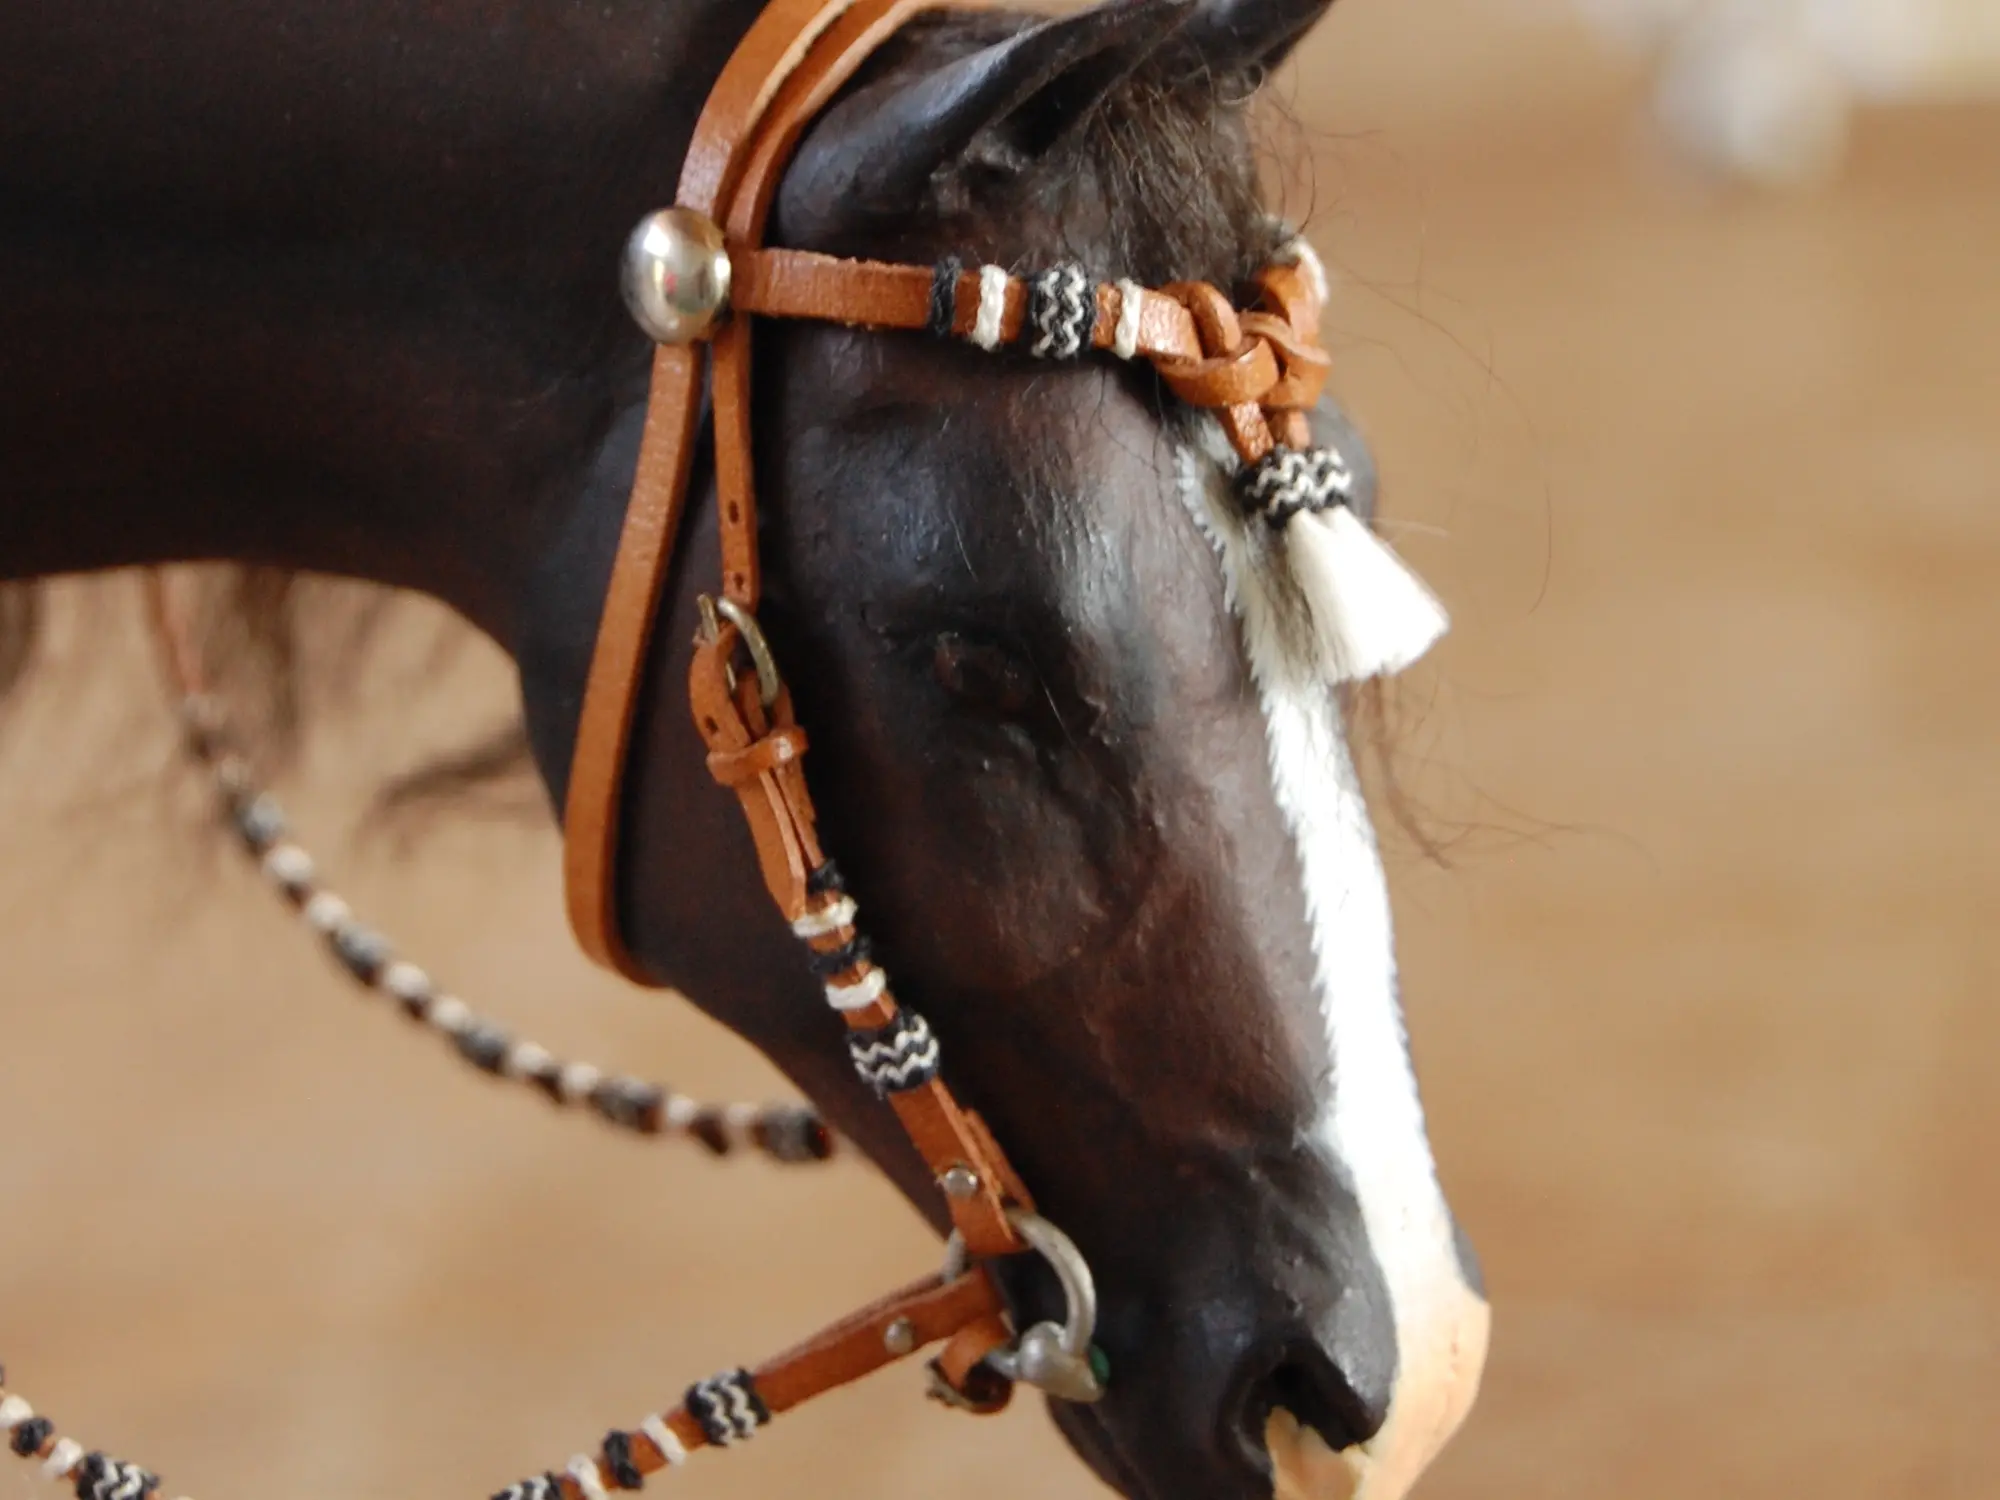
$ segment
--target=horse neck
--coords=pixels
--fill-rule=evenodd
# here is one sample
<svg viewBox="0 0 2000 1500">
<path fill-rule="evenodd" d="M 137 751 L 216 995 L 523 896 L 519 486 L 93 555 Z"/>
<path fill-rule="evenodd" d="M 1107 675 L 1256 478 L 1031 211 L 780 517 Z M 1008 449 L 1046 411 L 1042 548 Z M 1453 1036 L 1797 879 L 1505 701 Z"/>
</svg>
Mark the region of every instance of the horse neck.
<svg viewBox="0 0 2000 1500">
<path fill-rule="evenodd" d="M 611 485 L 591 472 L 606 434 L 643 393 L 645 351 L 614 296 L 617 246 L 638 215 L 670 197 L 701 100 L 756 7 L 739 0 L 512 0 L 361 0 L 335 7 L 294 0 L 177 10 L 170 33 L 142 0 L 0 6 L 0 90 L 11 119 L 0 148 L 0 339 L 0 453 L 10 480 L 0 507 L 0 572 L 17 577 L 201 557 L 253 561 L 360 577 L 437 594 L 511 647 L 528 579 L 563 511 Z"/>
</svg>

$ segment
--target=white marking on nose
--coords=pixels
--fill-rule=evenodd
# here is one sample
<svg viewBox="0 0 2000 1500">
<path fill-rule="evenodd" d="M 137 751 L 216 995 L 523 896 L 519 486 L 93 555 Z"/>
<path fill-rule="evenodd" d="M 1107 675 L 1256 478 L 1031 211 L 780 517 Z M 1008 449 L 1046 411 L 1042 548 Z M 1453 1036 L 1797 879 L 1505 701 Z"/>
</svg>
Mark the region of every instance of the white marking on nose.
<svg viewBox="0 0 2000 1500">
<path fill-rule="evenodd" d="M 1214 422 L 1203 420 L 1205 455 L 1184 449 L 1178 456 L 1182 498 L 1218 552 L 1266 723 L 1269 761 L 1276 801 L 1294 839 L 1302 877 L 1330 1063 L 1328 1090 L 1314 1133 L 1351 1177 L 1369 1244 L 1389 1291 L 1397 1342 L 1397 1375 L 1386 1422 L 1374 1438 L 1343 1455 L 1359 1484 L 1355 1500 L 1400 1500 L 1463 1419 L 1473 1402 L 1484 1358 L 1489 1315 L 1485 1302 L 1466 1283 L 1432 1156 L 1402 1020 L 1386 879 L 1333 691 L 1280 545 L 1264 526 L 1245 521 L 1224 480 L 1236 463 Z"/>
</svg>

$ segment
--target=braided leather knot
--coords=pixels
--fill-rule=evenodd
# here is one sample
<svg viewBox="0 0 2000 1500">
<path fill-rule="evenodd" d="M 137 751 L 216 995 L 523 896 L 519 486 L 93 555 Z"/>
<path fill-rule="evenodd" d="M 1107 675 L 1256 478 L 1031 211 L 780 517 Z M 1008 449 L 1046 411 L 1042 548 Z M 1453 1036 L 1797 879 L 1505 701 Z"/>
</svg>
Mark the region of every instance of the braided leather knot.
<svg viewBox="0 0 2000 1500">
<path fill-rule="evenodd" d="M 1195 407 L 1233 409 L 1231 427 L 1247 463 L 1256 461 L 1272 440 L 1301 449 L 1310 443 L 1304 415 L 1316 404 L 1330 369 L 1330 359 L 1317 343 L 1318 303 L 1304 279 L 1293 267 L 1273 266 L 1261 271 L 1256 279 L 1261 309 L 1240 313 L 1223 293 L 1208 283 L 1176 283 L 1161 290 L 1188 310 L 1203 352 L 1200 358 L 1154 357 L 1154 366 L 1174 395 Z"/>
<path fill-rule="evenodd" d="M 1154 355 L 1153 362 L 1163 381 L 1180 400 L 1199 407 L 1218 408 L 1261 404 L 1265 395 L 1278 384 L 1281 372 L 1268 339 L 1247 337 L 1241 320 L 1226 296 L 1210 284 L 1184 281 L 1162 288 L 1160 294 L 1180 303 L 1192 317 L 1202 352 L 1201 358 L 1183 358 Z"/>
</svg>

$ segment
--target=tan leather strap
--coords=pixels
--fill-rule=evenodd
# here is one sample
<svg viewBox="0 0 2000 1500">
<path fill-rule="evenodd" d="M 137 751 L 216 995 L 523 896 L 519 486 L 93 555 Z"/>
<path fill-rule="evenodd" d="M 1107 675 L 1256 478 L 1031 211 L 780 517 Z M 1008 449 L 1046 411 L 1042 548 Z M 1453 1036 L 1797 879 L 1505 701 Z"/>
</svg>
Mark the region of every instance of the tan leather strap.
<svg viewBox="0 0 2000 1500">
<path fill-rule="evenodd" d="M 1027 282 L 987 269 L 974 273 L 853 261 L 761 246 L 773 195 L 800 134 L 869 53 L 928 0 L 777 0 L 758 19 L 719 80 L 694 134 L 677 201 L 719 224 L 733 269 L 732 314 L 708 340 L 722 570 L 720 600 L 707 601 L 689 672 L 690 702 L 715 780 L 738 796 L 771 899 L 808 945 L 854 1037 L 857 1065 L 885 1093 L 911 1141 L 946 1191 L 948 1211 L 968 1254 L 983 1259 L 1028 1249 L 1009 1212 L 1033 1208 L 1029 1194 L 981 1119 L 961 1106 L 938 1075 L 935 1042 L 921 1018 L 903 1013 L 856 933 L 854 903 L 837 886 L 819 842 L 802 763 L 809 744 L 754 617 L 760 591 L 751 429 L 751 315 L 801 318 L 878 328 L 929 328 L 993 347 L 1054 316 Z M 687 485 L 702 391 L 701 345 L 694 344 L 657 355 L 640 461 L 586 689 L 566 810 L 566 871 L 572 925 L 591 956 L 644 983 L 616 928 L 615 880 L 620 793 L 632 714 Z M 1150 291 L 1127 282 L 1096 287 L 1094 305 L 1064 302 L 1066 347 L 1076 349 L 1086 311 L 1089 347 L 1149 361 L 1180 400 L 1214 410 L 1245 464 L 1262 460 L 1276 443 L 1305 446 L 1305 416 L 1324 382 L 1328 363 L 1317 343 L 1318 300 L 1304 275 L 1281 265 L 1259 275 L 1257 309 L 1240 313 L 1217 288 L 1193 282 Z M 951 1341 L 933 1370 L 962 1404 L 987 1410 L 1005 1402 L 1005 1381 L 974 1379 L 983 1359 L 1009 1337 L 1003 1302 L 983 1267 L 943 1285 L 934 1277 L 855 1315 L 755 1373 L 755 1395 L 773 1414 L 937 1338 Z M 644 1436 L 598 1464 L 604 1481 L 669 1461 L 659 1442 Z M 707 1440 L 701 1422 L 683 1406 L 666 1419 L 674 1441 L 689 1449 Z"/>
<path fill-rule="evenodd" d="M 1204 283 L 1179 283 L 1157 291 L 1119 283 L 1098 285 L 1090 345 L 1102 351 L 1115 348 L 1128 294 L 1139 300 L 1132 326 L 1132 356 L 1151 362 L 1174 394 L 1189 405 L 1223 410 L 1226 428 L 1246 464 L 1261 459 L 1271 446 L 1270 422 L 1284 413 L 1304 413 L 1317 401 L 1330 365 L 1317 340 L 1318 305 L 1304 277 L 1293 267 L 1273 266 L 1260 273 L 1256 285 L 1268 310 L 1240 314 L 1219 290 Z M 739 312 L 882 329 L 916 330 L 930 327 L 935 273 L 928 267 L 842 259 L 803 251 L 762 249 L 733 256 L 732 306 Z M 951 334 L 969 339 L 977 326 L 982 296 L 980 274 L 961 271 L 954 290 Z M 1001 344 L 1020 341 L 1031 295 L 1025 280 L 1007 278 L 997 330 Z"/>
<path fill-rule="evenodd" d="M 852 1314 L 748 1373 L 769 1416 L 779 1415 L 822 1393 L 866 1376 L 915 1349 L 949 1338 L 949 1365 L 940 1372 L 956 1386 L 966 1383 L 973 1365 L 1007 1341 L 1004 1306 L 991 1277 L 982 1268 L 947 1282 L 936 1275 L 917 1282 Z M 627 1439 L 623 1457 L 642 1476 L 656 1472 L 673 1460 L 654 1438 L 642 1431 L 619 1435 Z M 663 1423 L 685 1452 L 706 1446 L 710 1440 L 700 1421 L 681 1403 L 665 1414 Z M 601 1456 L 595 1460 L 600 1487 L 618 1489 L 622 1475 Z M 582 1491 L 572 1474 L 558 1478 L 566 1500 L 580 1500 Z"/>
<path fill-rule="evenodd" d="M 684 492 L 698 397 L 698 365 L 691 357 L 657 366 L 644 450 L 587 689 L 570 789 L 567 869 L 572 920 L 587 952 L 642 980 L 617 932 L 614 878 L 621 764 L 654 610 Z M 682 205 L 721 218 L 733 255 L 759 243 L 785 162 L 807 124 L 868 55 L 926 0 L 857 0 L 834 16 L 798 2 L 789 7 L 790 41 L 765 15 L 731 61 L 704 112 L 683 178 Z M 736 627 L 719 622 L 696 643 L 690 669 L 690 700 L 716 778 L 738 794 L 769 892 L 786 919 L 796 921 L 810 909 L 809 877 L 825 863 L 801 766 L 806 741 L 782 687 L 735 674 Z M 905 1129 L 936 1175 L 961 1167 L 975 1186 L 949 1202 L 955 1224 L 974 1255 L 1011 1254 L 1024 1246 L 1006 1217 L 1006 1204 L 1032 1205 L 986 1131 L 935 1078 L 890 1097 Z M 711 386 L 725 599 L 748 615 L 757 603 L 756 511 L 751 457 L 748 317 L 737 316 L 713 340 Z M 879 1000 L 848 1013 L 857 1031 L 888 1026 L 899 1014 L 884 980 Z M 851 925 L 817 939 L 814 947 L 833 953 L 855 938 Z"/>
<path fill-rule="evenodd" d="M 690 695 L 698 728 L 708 747 L 711 773 L 739 797 L 768 890 L 788 921 L 833 909 L 833 898 L 810 893 L 810 876 L 825 864 L 803 771 L 806 738 L 794 719 L 789 692 L 779 685 L 767 711 L 755 676 L 736 676 L 731 665 L 739 639 L 735 626 L 722 623 L 697 641 L 690 669 Z M 1008 1205 L 1031 1209 L 1034 1203 L 980 1119 L 961 1107 L 942 1080 L 934 1077 L 913 1088 L 889 1093 L 889 1100 L 912 1143 L 937 1179 L 960 1168 L 965 1191 L 946 1199 L 954 1223 L 973 1255 L 990 1256 L 1018 1252 L 1024 1245 L 1006 1215 Z M 866 1032 L 889 1027 L 900 1014 L 886 977 L 865 957 L 833 977 L 836 983 L 858 987 L 879 974 L 877 998 L 845 1013 L 851 1030 Z M 817 954 L 835 955 L 850 949 L 858 935 L 852 919 L 832 924 L 808 943 Z"/>
<path fill-rule="evenodd" d="M 638 467 L 613 568 L 579 718 L 565 808 L 565 881 L 570 921 L 580 944 L 593 959 L 640 983 L 650 983 L 623 944 L 616 919 L 616 860 L 620 802 L 630 730 L 660 596 L 683 508 L 703 392 L 699 346 L 662 347 L 657 351 Z M 712 218 L 731 193 L 761 123 L 783 84 L 805 60 L 814 42 L 854 0 L 773 0 L 757 18 L 720 75 L 699 118 L 683 168 L 677 201 Z"/>
</svg>

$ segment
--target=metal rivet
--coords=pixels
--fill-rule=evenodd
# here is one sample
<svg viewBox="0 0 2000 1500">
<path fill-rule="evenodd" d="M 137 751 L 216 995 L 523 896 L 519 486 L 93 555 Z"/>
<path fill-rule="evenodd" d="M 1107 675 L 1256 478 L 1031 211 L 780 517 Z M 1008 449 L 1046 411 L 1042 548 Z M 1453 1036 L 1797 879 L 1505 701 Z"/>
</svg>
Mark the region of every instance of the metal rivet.
<svg viewBox="0 0 2000 1500">
<path fill-rule="evenodd" d="M 917 1344 L 915 1327 L 907 1317 L 899 1317 L 886 1327 L 883 1334 L 883 1343 L 886 1350 L 893 1355 L 902 1356 L 913 1352 Z"/>
<path fill-rule="evenodd" d="M 970 1168 L 962 1164 L 956 1164 L 946 1170 L 939 1179 L 941 1187 L 947 1196 L 956 1200 L 969 1199 L 980 1190 L 980 1179 Z"/>
</svg>

